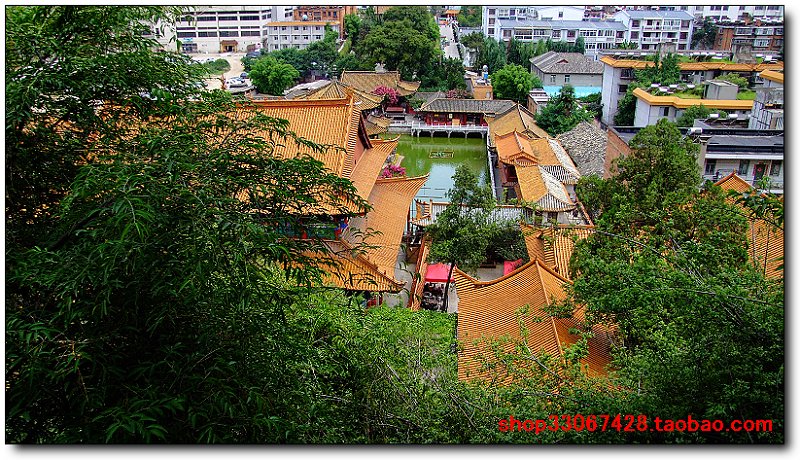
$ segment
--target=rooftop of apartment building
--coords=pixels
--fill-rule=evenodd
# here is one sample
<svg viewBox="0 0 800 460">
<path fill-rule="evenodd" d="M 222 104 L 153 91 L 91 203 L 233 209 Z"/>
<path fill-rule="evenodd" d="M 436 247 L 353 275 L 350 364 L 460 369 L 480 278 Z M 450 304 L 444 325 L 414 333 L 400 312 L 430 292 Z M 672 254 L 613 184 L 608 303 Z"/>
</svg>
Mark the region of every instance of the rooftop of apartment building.
<svg viewBox="0 0 800 460">
<path fill-rule="evenodd" d="M 654 18 L 663 19 L 671 19 L 694 20 L 694 16 L 685 11 L 661 10 L 623 10 L 619 13 L 623 12 L 633 19 L 650 19 Z"/>
<path fill-rule="evenodd" d="M 570 20 L 543 20 L 527 19 L 523 20 L 517 19 L 497 19 L 498 27 L 539 27 L 551 29 L 607 29 L 624 31 L 628 28 L 619 21 L 607 20 L 609 21 L 601 20 L 582 21 Z"/>
<path fill-rule="evenodd" d="M 749 145 L 762 148 L 766 147 L 773 148 L 778 145 L 778 139 L 781 146 L 783 145 L 784 130 L 769 130 L 734 128 L 701 128 L 695 127 L 691 128 L 679 127 L 680 132 L 684 135 L 708 136 L 715 139 L 717 145 L 725 145 L 726 142 L 731 141 L 737 142 L 741 145 Z M 627 143 L 644 127 L 608 127 L 609 131 L 613 132 L 620 138 Z M 772 138 L 769 140 L 758 140 L 762 138 Z"/>
</svg>

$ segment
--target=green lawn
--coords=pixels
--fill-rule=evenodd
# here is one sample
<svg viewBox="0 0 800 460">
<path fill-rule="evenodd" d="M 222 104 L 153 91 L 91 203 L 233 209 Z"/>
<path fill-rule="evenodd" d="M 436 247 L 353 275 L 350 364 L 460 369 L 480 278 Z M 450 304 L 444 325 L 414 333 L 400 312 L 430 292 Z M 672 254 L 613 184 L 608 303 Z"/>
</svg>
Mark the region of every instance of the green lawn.
<svg viewBox="0 0 800 460">
<path fill-rule="evenodd" d="M 755 91 L 747 90 L 741 90 L 737 95 L 737 100 L 755 100 L 756 96 L 756 92 Z"/>
</svg>

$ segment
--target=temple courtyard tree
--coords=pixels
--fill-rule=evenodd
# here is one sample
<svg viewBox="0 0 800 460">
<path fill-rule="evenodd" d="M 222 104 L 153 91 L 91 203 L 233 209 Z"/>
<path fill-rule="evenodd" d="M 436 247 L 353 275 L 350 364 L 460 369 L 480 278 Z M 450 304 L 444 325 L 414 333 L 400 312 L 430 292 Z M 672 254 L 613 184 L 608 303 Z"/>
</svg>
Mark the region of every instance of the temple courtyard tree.
<svg viewBox="0 0 800 460">
<path fill-rule="evenodd" d="M 256 61 L 253 65 L 249 73 L 249 77 L 259 92 L 272 95 L 282 95 L 284 90 L 296 82 L 300 77 L 299 71 L 289 64 L 277 60 L 269 55 Z"/>
</svg>

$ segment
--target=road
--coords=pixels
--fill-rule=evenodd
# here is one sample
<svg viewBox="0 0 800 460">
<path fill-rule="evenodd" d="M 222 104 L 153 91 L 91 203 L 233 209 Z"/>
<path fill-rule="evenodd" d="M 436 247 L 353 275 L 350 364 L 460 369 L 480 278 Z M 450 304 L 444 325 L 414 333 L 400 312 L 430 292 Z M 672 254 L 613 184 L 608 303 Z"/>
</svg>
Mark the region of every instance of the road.
<svg viewBox="0 0 800 460">
<path fill-rule="evenodd" d="M 440 36 L 445 37 L 445 43 L 448 44 L 442 48 L 447 58 L 453 58 L 460 59 L 458 48 L 454 41 L 454 36 L 452 26 L 448 24 L 446 25 L 440 25 Z"/>
<path fill-rule="evenodd" d="M 239 76 L 244 70 L 241 60 L 245 55 L 245 53 L 226 53 L 218 54 L 211 53 L 209 54 L 199 54 L 193 57 L 199 60 L 203 60 L 211 58 L 218 59 L 226 59 L 232 68 L 224 74 L 226 79 Z M 216 89 L 220 89 L 222 84 L 218 76 L 205 81 L 206 85 L 209 90 Z"/>
</svg>

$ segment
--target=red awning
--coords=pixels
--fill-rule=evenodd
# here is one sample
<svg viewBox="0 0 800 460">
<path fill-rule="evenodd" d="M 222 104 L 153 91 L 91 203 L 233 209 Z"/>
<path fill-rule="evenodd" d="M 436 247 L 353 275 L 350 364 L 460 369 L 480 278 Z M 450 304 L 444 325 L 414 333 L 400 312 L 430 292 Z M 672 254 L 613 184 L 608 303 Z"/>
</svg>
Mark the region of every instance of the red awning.
<svg viewBox="0 0 800 460">
<path fill-rule="evenodd" d="M 505 275 L 515 270 L 521 266 L 522 264 L 522 259 L 519 259 L 515 261 L 504 261 L 503 274 L 504 275 Z"/>
<path fill-rule="evenodd" d="M 446 283 L 448 274 L 450 269 L 450 264 L 436 263 L 438 264 L 434 264 L 428 265 L 426 274 L 425 279 L 426 282 L 441 283 Z M 453 281 L 452 276 L 449 281 Z"/>
</svg>

